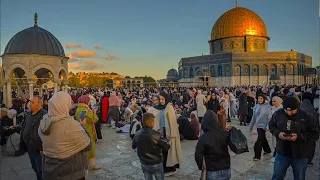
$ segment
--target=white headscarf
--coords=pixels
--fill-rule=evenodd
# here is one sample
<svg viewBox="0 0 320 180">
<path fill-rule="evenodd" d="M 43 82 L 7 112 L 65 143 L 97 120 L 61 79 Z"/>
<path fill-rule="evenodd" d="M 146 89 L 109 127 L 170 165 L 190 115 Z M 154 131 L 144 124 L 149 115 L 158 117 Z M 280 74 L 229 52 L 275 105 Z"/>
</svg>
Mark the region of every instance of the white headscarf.
<svg viewBox="0 0 320 180">
<path fill-rule="evenodd" d="M 7 115 L 11 120 L 15 114 L 16 115 L 17 115 L 17 111 L 14 109 L 10 109 L 11 110 L 8 110 Z"/>
<path fill-rule="evenodd" d="M 16 121 L 16 117 L 13 116 L 16 115 L 17 115 L 17 111 L 15 109 L 11 109 L 7 112 L 7 116 L 11 119 L 13 120 L 13 125 L 15 126 L 17 122 Z"/>
<path fill-rule="evenodd" d="M 72 101 L 71 96 L 67 93 L 63 91 L 61 91 L 56 93 L 50 98 L 50 99 L 48 103 L 48 115 L 51 116 L 69 116 L 69 112 L 72 107 Z"/>
</svg>

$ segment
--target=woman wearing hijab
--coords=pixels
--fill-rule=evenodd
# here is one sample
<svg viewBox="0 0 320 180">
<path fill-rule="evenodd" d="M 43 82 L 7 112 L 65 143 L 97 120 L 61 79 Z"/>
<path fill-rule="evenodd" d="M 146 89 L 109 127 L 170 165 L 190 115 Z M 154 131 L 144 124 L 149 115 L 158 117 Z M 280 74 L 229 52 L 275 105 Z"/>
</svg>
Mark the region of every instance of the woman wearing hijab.
<svg viewBox="0 0 320 180">
<path fill-rule="evenodd" d="M 230 155 L 228 149 L 229 136 L 229 132 L 224 129 L 220 124 L 217 115 L 213 111 L 209 110 L 204 114 L 203 120 L 201 124 L 201 128 L 204 132 L 200 137 L 197 143 L 196 147 L 195 156 L 195 160 L 199 169 L 202 170 L 203 159 L 205 162 L 207 172 L 206 176 L 208 180 L 214 180 L 218 179 L 229 180 L 231 179 L 231 170 Z M 227 128 L 230 130 L 231 126 Z"/>
<path fill-rule="evenodd" d="M 17 119 L 17 111 L 14 109 L 10 109 L 9 111 L 8 109 L 7 115 L 2 118 L 1 121 L 1 139 L 0 144 L 1 146 L 5 145 L 9 136 L 17 132 L 18 133 L 20 133 L 21 129 L 21 125 L 19 124 L 23 123 Z"/>
<path fill-rule="evenodd" d="M 261 156 L 262 148 L 264 152 L 263 153 L 268 154 L 272 152 L 266 138 L 266 130 L 268 126 L 269 122 L 268 116 L 269 117 L 271 113 L 271 108 L 269 104 L 268 102 L 267 104 L 267 97 L 263 94 L 259 94 L 258 97 L 258 104 L 255 105 L 253 111 L 253 116 L 252 118 L 249 127 L 251 133 L 252 130 L 254 125 L 256 125 L 258 136 L 256 142 L 254 146 L 255 155 L 253 159 L 255 161 L 256 161 L 260 160 Z"/>
<path fill-rule="evenodd" d="M 96 113 L 97 110 L 96 109 L 92 110 L 89 108 L 90 101 L 90 97 L 87 95 L 82 95 L 78 100 L 78 107 L 76 113 L 76 119 L 79 120 L 80 120 L 80 114 L 82 111 L 86 111 L 86 124 L 85 126 L 88 133 L 91 139 L 91 144 L 92 146 L 89 152 L 88 159 L 89 157 L 89 166 L 90 170 L 99 170 L 100 168 L 96 166 L 95 162 L 96 154 L 96 143 L 97 137 L 96 133 L 95 126 L 94 124 L 98 121 L 98 117 Z"/>
<path fill-rule="evenodd" d="M 212 93 L 211 97 L 207 104 L 207 108 L 208 110 L 212 110 L 213 112 L 217 113 L 219 108 L 219 102 L 217 98 L 217 95 L 214 93 Z"/>
<path fill-rule="evenodd" d="M 255 95 L 254 97 L 251 90 L 250 89 L 247 93 L 247 101 L 248 113 L 246 123 L 250 123 L 251 120 L 253 115 L 253 109 L 255 105 L 256 101 Z M 258 98 L 259 96 L 261 94 L 258 94 Z"/>
<path fill-rule="evenodd" d="M 271 113 L 268 118 L 269 120 L 270 121 L 272 117 L 272 116 L 274 113 L 275 112 L 279 109 L 283 108 L 282 102 L 284 101 L 280 98 L 281 97 L 275 96 L 272 98 L 272 102 Z M 274 148 L 273 159 L 272 157 L 272 162 L 274 162 L 274 158 L 276 154 L 276 137 L 274 136 L 272 136 L 272 140 L 271 145 L 272 143 L 272 148 Z"/>
<path fill-rule="evenodd" d="M 38 131 L 40 137 L 43 144 L 43 150 L 44 152 L 42 172 L 44 180 L 85 180 L 86 172 L 88 168 L 87 153 L 91 146 L 89 136 L 79 122 L 75 121 L 73 117 L 69 115 L 69 112 L 72 107 L 72 101 L 70 95 L 62 91 L 54 94 L 48 103 L 48 114 L 45 115 L 41 121 Z M 85 123 L 85 121 L 81 121 L 81 123 Z"/>
<path fill-rule="evenodd" d="M 170 102 L 170 99 L 168 94 L 164 92 L 160 92 L 160 103 L 163 107 L 164 109 L 162 112 L 160 122 L 161 133 L 163 137 L 167 138 L 167 139 L 170 143 L 170 147 L 169 151 L 163 151 L 163 161 L 165 176 L 169 176 L 175 174 L 176 172 L 176 168 L 179 168 L 182 160 L 180 136 L 176 117 L 175 112 L 173 106 Z"/>
<path fill-rule="evenodd" d="M 206 97 L 202 94 L 201 90 L 198 90 L 197 96 L 196 96 L 197 112 L 198 117 L 200 121 L 200 124 L 202 119 L 202 118 L 205 113 L 207 109 L 206 108 L 206 101 L 207 101 Z"/>
<path fill-rule="evenodd" d="M 154 125 L 153 129 L 157 131 L 160 131 L 160 123 L 161 115 L 163 108 L 160 103 L 160 97 L 158 95 L 154 95 L 156 96 L 153 96 L 153 103 L 152 107 L 148 108 L 148 111 L 147 112 L 151 113 L 155 116 L 154 121 L 155 122 Z"/>
</svg>

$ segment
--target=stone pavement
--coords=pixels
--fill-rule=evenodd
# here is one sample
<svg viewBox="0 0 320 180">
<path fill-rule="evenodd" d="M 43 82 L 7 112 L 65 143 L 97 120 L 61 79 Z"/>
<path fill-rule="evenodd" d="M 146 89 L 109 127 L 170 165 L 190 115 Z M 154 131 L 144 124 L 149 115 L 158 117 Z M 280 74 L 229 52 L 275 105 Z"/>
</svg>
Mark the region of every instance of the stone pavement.
<svg viewBox="0 0 320 180">
<path fill-rule="evenodd" d="M 114 129 L 103 127 L 102 131 L 104 139 L 97 144 L 97 164 L 103 168 L 101 170 L 94 172 L 90 172 L 88 179 L 93 180 L 143 180 L 143 175 L 137 155 L 131 148 L 131 140 L 128 134 L 117 134 Z M 253 150 L 254 142 L 256 138 L 256 134 L 252 134 L 248 132 L 248 127 L 238 126 L 239 122 L 235 119 L 232 123 L 236 128 L 240 128 L 247 138 L 249 150 L 250 152 L 237 155 L 230 151 L 231 157 L 232 179 L 237 180 L 264 180 L 271 179 L 273 168 L 273 164 L 271 161 L 272 156 L 270 155 L 263 156 L 262 160 L 257 162 L 252 161 L 253 155 Z M 25 155 L 21 157 L 0 157 L 1 169 L 1 173 L 0 180 L 36 180 L 35 175 L 30 165 L 28 157 Z M 175 175 L 171 177 L 166 177 L 167 180 L 176 180 L 180 179 L 189 180 L 195 180 L 200 178 L 200 172 L 197 168 L 194 158 L 195 145 L 197 141 L 183 141 L 182 146 L 183 161 L 181 167 Z M 307 169 L 307 180 L 320 180 L 320 175 L 319 171 L 320 167 L 320 159 L 319 154 L 316 154 L 314 162 L 314 166 Z M 291 168 L 289 168 L 287 174 L 286 180 L 290 180 L 293 179 Z M 267 133 L 270 141 L 271 135 Z"/>
</svg>

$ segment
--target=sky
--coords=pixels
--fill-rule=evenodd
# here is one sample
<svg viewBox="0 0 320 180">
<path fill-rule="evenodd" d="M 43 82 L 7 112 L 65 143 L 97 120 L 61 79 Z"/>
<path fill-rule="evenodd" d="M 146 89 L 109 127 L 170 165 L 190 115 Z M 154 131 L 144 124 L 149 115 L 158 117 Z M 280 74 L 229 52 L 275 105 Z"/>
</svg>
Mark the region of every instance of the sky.
<svg viewBox="0 0 320 180">
<path fill-rule="evenodd" d="M 8 41 L 18 32 L 34 25 L 34 13 L 38 12 L 38 25 L 54 34 L 64 47 L 65 52 L 71 59 L 69 63 L 69 71 L 106 72 L 116 72 L 123 75 L 136 76 L 148 75 L 158 79 L 164 78 L 168 70 L 172 68 L 178 69 L 178 63 L 182 57 L 198 56 L 202 54 L 209 54 L 209 47 L 208 43 L 212 27 L 217 19 L 226 11 L 236 6 L 236 0 L 159 0 L 155 1 L 145 0 L 53 0 L 0 0 L 1 16 L 1 55 Z M 268 34 L 271 39 L 269 43 L 269 51 L 290 51 L 290 49 L 304 53 L 313 57 L 313 66 L 320 65 L 319 58 L 319 8 L 319 0 L 239 0 L 239 6 L 249 8 L 258 14 L 264 21 L 268 30 Z"/>
</svg>

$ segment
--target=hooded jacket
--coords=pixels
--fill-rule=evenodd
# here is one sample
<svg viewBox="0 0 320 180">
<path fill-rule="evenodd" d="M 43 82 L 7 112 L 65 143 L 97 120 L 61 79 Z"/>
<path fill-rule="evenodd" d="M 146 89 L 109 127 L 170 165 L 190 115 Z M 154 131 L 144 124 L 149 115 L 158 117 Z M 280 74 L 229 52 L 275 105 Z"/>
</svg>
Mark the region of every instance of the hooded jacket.
<svg viewBox="0 0 320 180">
<path fill-rule="evenodd" d="M 196 148 L 195 156 L 195 160 L 198 166 L 199 170 L 202 170 L 202 163 L 204 157 L 205 159 L 207 171 L 218 171 L 223 170 L 230 169 L 230 155 L 228 149 L 229 136 L 229 132 L 223 129 L 219 122 L 217 115 L 213 111 L 209 110 L 205 113 L 201 125 L 202 130 L 204 131 L 203 135 L 199 139 Z"/>
</svg>

